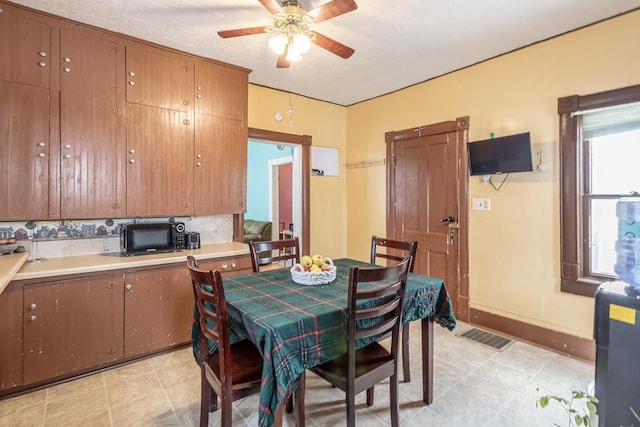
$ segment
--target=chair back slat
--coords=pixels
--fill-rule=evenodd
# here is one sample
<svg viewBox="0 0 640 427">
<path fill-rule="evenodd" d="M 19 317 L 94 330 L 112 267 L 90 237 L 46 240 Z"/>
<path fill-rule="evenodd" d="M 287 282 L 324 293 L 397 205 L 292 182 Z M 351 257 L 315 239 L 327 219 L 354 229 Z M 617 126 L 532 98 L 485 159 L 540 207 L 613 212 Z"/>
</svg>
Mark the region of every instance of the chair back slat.
<svg viewBox="0 0 640 427">
<path fill-rule="evenodd" d="M 260 271 L 260 266 L 280 262 L 287 266 L 289 262 L 292 265 L 300 262 L 299 242 L 297 237 L 290 239 L 267 241 L 255 241 L 249 243 L 253 271 L 256 272 Z"/>
<path fill-rule="evenodd" d="M 401 261 L 406 257 L 410 255 L 411 259 L 409 267 L 409 272 L 414 272 L 415 260 L 417 253 L 418 241 L 406 241 L 394 240 L 376 236 L 374 235 L 371 242 L 371 254 L 370 261 L 372 264 L 376 264 L 376 259 L 380 258 L 386 260 L 389 265 L 389 261 L 397 262 Z M 384 247 L 385 251 L 381 252 Z"/>
</svg>

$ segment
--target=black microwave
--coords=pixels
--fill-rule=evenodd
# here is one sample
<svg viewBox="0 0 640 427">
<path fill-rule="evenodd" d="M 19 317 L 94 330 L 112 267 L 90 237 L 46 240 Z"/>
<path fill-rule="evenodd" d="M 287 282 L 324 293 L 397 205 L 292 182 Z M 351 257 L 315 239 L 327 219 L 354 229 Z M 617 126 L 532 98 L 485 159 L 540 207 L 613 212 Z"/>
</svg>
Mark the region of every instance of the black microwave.
<svg viewBox="0 0 640 427">
<path fill-rule="evenodd" d="M 166 252 L 173 252 L 181 250 L 186 247 L 185 240 L 185 228 L 184 223 L 129 223 L 121 224 L 120 235 L 120 246 L 122 254 L 128 256 Z"/>
</svg>

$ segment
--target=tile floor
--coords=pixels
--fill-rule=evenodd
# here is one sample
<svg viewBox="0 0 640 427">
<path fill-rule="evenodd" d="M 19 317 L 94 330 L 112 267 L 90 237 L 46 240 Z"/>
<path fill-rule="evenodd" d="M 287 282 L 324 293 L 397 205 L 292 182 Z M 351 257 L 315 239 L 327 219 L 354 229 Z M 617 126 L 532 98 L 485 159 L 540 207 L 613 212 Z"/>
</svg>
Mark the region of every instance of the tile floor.
<svg viewBox="0 0 640 427">
<path fill-rule="evenodd" d="M 586 389 L 594 374 L 593 365 L 515 341 L 501 352 L 455 335 L 468 327 L 460 322 L 454 333 L 435 325 L 434 403 L 429 406 L 422 405 L 419 322 L 413 322 L 411 327 L 412 383 L 400 383 L 400 424 L 405 427 L 440 426 L 452 427 L 503 426 L 569 426 L 569 422 L 561 407 L 551 405 L 544 409 L 537 409 L 535 403 L 539 396 L 551 393 L 568 397 L 572 389 Z M 0 426 L 197 426 L 199 414 L 199 371 L 188 348 L 173 352 L 14 398 L 0 401 Z M 306 426 L 345 426 L 343 394 L 312 374 L 307 373 Z M 364 403 L 364 392 L 357 400 L 357 425 L 371 427 L 389 426 L 388 385 L 376 386 L 375 404 L 368 409 Z M 233 426 L 257 426 L 257 395 L 234 403 Z M 218 426 L 219 412 L 211 413 L 209 426 Z M 293 426 L 291 414 L 284 417 L 284 426 Z"/>
</svg>

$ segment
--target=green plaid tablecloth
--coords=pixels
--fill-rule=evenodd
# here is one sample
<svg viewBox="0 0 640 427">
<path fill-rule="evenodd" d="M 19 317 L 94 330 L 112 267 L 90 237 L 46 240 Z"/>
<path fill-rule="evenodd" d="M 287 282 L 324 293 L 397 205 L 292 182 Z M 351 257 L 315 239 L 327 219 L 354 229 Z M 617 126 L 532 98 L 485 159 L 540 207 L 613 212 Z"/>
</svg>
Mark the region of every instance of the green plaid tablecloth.
<svg viewBox="0 0 640 427">
<path fill-rule="evenodd" d="M 371 267 L 371 264 L 348 259 L 333 260 L 337 268 L 337 279 L 328 285 L 310 286 L 298 285 L 292 281 L 288 268 L 232 277 L 223 280 L 232 331 L 240 337 L 250 339 L 263 354 L 264 360 L 259 410 L 259 425 L 263 427 L 273 425 L 275 412 L 279 404 L 295 390 L 298 378 L 305 369 L 321 364 L 346 352 L 346 323 L 347 285 L 351 266 Z M 403 323 L 428 317 L 452 331 L 456 324 L 449 295 L 442 279 L 409 273 L 403 307 Z M 200 331 L 195 321 L 191 341 L 197 359 Z"/>
</svg>

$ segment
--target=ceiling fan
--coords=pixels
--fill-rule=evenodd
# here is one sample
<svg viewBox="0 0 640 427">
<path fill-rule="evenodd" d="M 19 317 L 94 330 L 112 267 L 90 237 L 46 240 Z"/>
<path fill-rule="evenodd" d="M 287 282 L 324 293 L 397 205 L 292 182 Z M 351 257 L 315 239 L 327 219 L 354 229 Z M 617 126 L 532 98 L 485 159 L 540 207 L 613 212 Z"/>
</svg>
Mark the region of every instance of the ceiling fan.
<svg viewBox="0 0 640 427">
<path fill-rule="evenodd" d="M 290 66 L 290 62 L 301 59 L 301 54 L 309 50 L 312 43 L 334 54 L 346 59 L 353 54 L 354 50 L 312 29 L 313 25 L 355 10 L 357 6 L 354 0 L 333 0 L 307 12 L 302 8 L 297 0 L 286 0 L 279 4 L 277 0 L 258 0 L 267 10 L 273 14 L 273 25 L 219 31 L 218 35 L 223 38 L 227 38 L 264 33 L 272 33 L 276 34 L 269 42 L 272 49 L 278 54 L 277 68 L 286 68 Z"/>
</svg>

